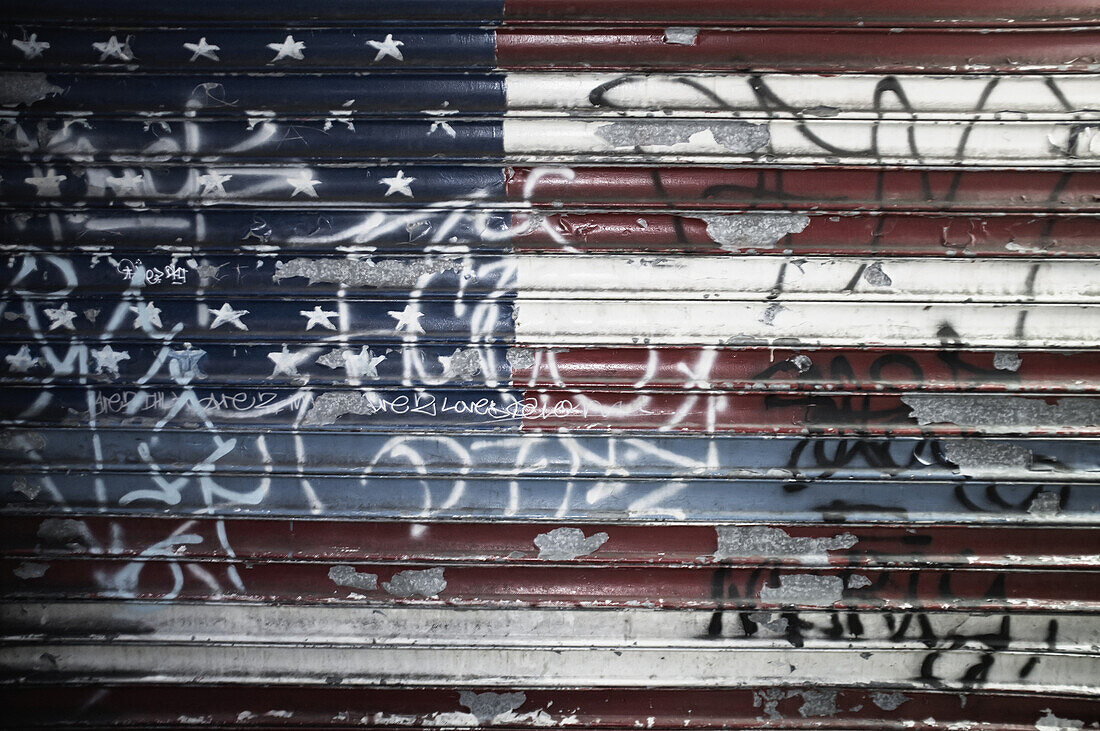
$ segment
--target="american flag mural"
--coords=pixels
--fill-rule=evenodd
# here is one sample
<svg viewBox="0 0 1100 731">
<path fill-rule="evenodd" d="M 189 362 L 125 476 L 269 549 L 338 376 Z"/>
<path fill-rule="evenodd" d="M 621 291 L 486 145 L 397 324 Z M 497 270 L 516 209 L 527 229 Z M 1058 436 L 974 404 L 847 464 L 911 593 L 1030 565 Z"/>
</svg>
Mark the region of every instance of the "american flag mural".
<svg viewBox="0 0 1100 731">
<path fill-rule="evenodd" d="M 1100 449 L 1100 164 L 1100 5 L 1094 0 L 849 0 L 327 0 L 195 0 L 190 3 L 8 0 L 0 25 L 0 498 L 3 512 L 0 683 L 5 727 L 457 728 L 1039 730 L 1100 728 Z"/>
</svg>

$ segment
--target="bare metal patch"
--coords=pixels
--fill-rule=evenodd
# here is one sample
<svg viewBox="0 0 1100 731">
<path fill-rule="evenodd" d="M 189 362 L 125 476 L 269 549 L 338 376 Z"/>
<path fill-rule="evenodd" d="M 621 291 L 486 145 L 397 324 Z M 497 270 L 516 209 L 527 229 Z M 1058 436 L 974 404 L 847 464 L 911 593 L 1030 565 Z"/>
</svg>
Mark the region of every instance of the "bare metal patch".
<svg viewBox="0 0 1100 731">
<path fill-rule="evenodd" d="M 850 548 L 858 542 L 854 534 L 846 533 L 828 538 L 793 537 L 782 529 L 763 526 L 716 526 L 718 547 L 713 556 L 719 560 L 731 558 L 758 556 L 764 557 L 795 556 L 805 559 L 826 559 L 827 551 Z"/>
<path fill-rule="evenodd" d="M 328 576 L 335 584 L 367 591 L 372 591 L 377 589 L 377 574 L 358 572 L 352 566 L 344 565 L 338 565 L 330 568 L 328 572 Z"/>
<path fill-rule="evenodd" d="M 769 326 L 774 326 L 775 320 L 779 314 L 789 309 L 778 303 L 771 303 L 765 310 L 759 319 L 762 324 Z"/>
<path fill-rule="evenodd" d="M 1034 516 L 1041 517 L 1048 517 L 1057 515 L 1061 509 L 1060 505 L 1061 501 L 1059 493 L 1045 490 L 1041 490 L 1032 499 L 1027 509 L 1028 513 Z"/>
<path fill-rule="evenodd" d="M 529 348 L 510 347 L 506 353 L 506 357 L 512 372 L 530 370 L 534 368 L 535 360 L 534 351 Z"/>
<path fill-rule="evenodd" d="M 406 260 L 387 259 L 376 262 L 370 259 L 339 259 L 327 258 L 319 259 L 297 258 L 281 264 L 273 277 L 274 282 L 292 278 L 307 278 L 310 285 L 321 283 L 330 283 L 348 287 L 405 288 L 414 286 L 421 277 L 439 274 L 448 271 L 462 271 L 461 262 L 451 258 L 439 257 L 435 258 L 414 258 Z"/>
<path fill-rule="evenodd" d="M 810 370 L 813 364 L 812 360 L 807 355 L 799 354 L 789 359 L 792 364 L 798 369 L 799 373 L 805 373 Z"/>
<path fill-rule="evenodd" d="M 46 439 L 41 433 L 33 431 L 5 430 L 0 433 L 0 450 L 29 452 L 43 449 L 46 445 Z"/>
<path fill-rule="evenodd" d="M 499 715 L 512 712 L 521 707 L 526 701 L 526 695 L 522 692 L 496 693 L 492 692 L 477 693 L 470 691 L 461 691 L 459 695 L 459 701 L 481 723 L 492 720 Z"/>
<path fill-rule="evenodd" d="M 50 82 L 45 73 L 29 72 L 15 72 L 0 75 L 0 106 L 12 107 L 25 105 L 29 106 L 47 97 L 62 93 L 64 89 Z"/>
<path fill-rule="evenodd" d="M 730 215 L 705 215 L 695 216 L 705 222 L 708 236 L 717 243 L 722 249 L 731 251 L 743 248 L 773 248 L 785 235 L 803 232 L 810 223 L 810 217 L 804 214 L 788 213 L 754 213 L 750 212 Z"/>
<path fill-rule="evenodd" d="M 873 703 L 879 708 L 884 710 L 891 711 L 896 709 L 909 700 L 904 694 L 896 692 L 873 692 L 870 697 Z"/>
<path fill-rule="evenodd" d="M 848 588 L 853 589 L 863 588 L 872 585 L 871 580 L 865 576 L 857 574 L 849 576 L 847 584 Z"/>
<path fill-rule="evenodd" d="M 992 472 L 1002 472 L 1008 470 L 1028 470 L 1032 467 L 1033 454 L 1030 450 L 1017 445 L 986 441 L 979 439 L 951 439 L 941 441 L 941 448 L 945 459 L 958 466 L 960 474 L 975 477 L 987 476 Z"/>
<path fill-rule="evenodd" d="M 748 615 L 749 619 L 770 632 L 781 634 L 786 632 L 788 628 L 788 620 L 778 613 L 762 612 L 755 612 Z"/>
<path fill-rule="evenodd" d="M 701 122 L 686 120 L 663 120 L 659 121 L 631 120 L 604 124 L 597 127 L 594 133 L 613 147 L 623 149 L 652 146 L 670 146 L 689 142 L 692 136 L 709 131 L 717 143 L 732 153 L 745 154 L 753 152 L 768 144 L 770 138 L 768 125 L 737 121 L 723 121 Z"/>
<path fill-rule="evenodd" d="M 883 270 L 881 262 L 875 262 L 865 268 L 863 275 L 864 280 L 873 286 L 880 287 L 888 287 L 892 285 L 892 279 Z"/>
<path fill-rule="evenodd" d="M 665 30 L 664 37 L 665 42 L 670 44 L 691 46 L 694 45 L 699 32 L 699 28 L 693 27 L 670 27 Z"/>
<path fill-rule="evenodd" d="M 41 577 L 46 573 L 49 564 L 32 562 L 23 562 L 13 570 L 14 575 L 22 579 L 32 579 Z"/>
<path fill-rule="evenodd" d="M 47 518 L 39 526 L 37 535 L 46 545 L 56 547 L 64 547 L 73 552 L 84 553 L 98 545 L 86 524 L 82 521 L 71 519 Z"/>
<path fill-rule="evenodd" d="M 837 704 L 838 691 L 799 690 L 787 691 L 772 688 L 753 693 L 753 707 L 762 707 L 764 712 L 770 719 L 776 720 L 784 718 L 778 711 L 778 704 L 782 701 L 789 698 L 801 697 L 803 702 L 799 709 L 799 713 L 803 718 L 816 717 L 828 717 L 835 716 L 838 711 Z"/>
<path fill-rule="evenodd" d="M 303 419 L 303 424 L 320 426 L 335 423 L 340 416 L 351 415 L 370 415 L 376 413 L 380 407 L 380 397 L 371 392 L 363 393 L 355 391 L 324 392 L 315 399 Z"/>
<path fill-rule="evenodd" d="M 909 393 L 901 396 L 902 401 L 913 409 L 911 415 L 922 425 L 946 423 L 970 426 L 1013 426 L 1017 425 L 1070 427 L 1079 426 L 1095 426 L 1100 423 L 1100 402 L 1086 397 L 1070 397 L 1059 399 L 1051 405 L 1042 399 L 1031 399 L 1013 396 Z"/>
<path fill-rule="evenodd" d="M 1073 729 L 1083 729 L 1085 725 L 1084 721 L 1073 719 L 1063 718 L 1056 715 L 1049 709 L 1043 709 L 1043 715 L 1036 721 L 1035 726 L 1038 731 L 1069 731 Z"/>
<path fill-rule="evenodd" d="M 587 537 L 581 529 L 567 527 L 561 527 L 547 533 L 541 534 L 534 539 L 534 545 L 540 549 L 538 558 L 548 560 L 571 560 L 578 557 L 591 554 L 603 545 L 610 538 L 606 532 L 599 532 Z"/>
<path fill-rule="evenodd" d="M 41 491 L 41 487 L 33 483 L 28 483 L 23 477 L 18 477 L 13 480 L 12 487 L 13 491 L 22 494 L 30 500 L 34 500 Z"/>
<path fill-rule="evenodd" d="M 397 573 L 387 582 L 383 582 L 382 586 L 390 594 L 396 596 L 407 596 L 418 595 L 426 597 L 433 597 L 445 590 L 447 583 L 444 578 L 444 568 L 433 568 L 425 570 L 408 570 Z"/>
<path fill-rule="evenodd" d="M 842 599 L 844 587 L 843 581 L 840 577 L 827 575 L 796 574 L 779 576 L 780 587 L 766 585 L 761 588 L 759 596 L 762 601 L 772 604 L 797 605 L 825 607 L 831 606 Z"/>
<path fill-rule="evenodd" d="M 459 348 L 454 351 L 451 356 L 444 357 L 445 367 L 444 375 L 453 378 L 470 380 L 482 373 L 481 357 L 475 348 Z"/>
<path fill-rule="evenodd" d="M 1022 363 L 1021 357 L 1016 352 L 998 352 L 994 354 L 993 364 L 996 369 L 1014 372 L 1018 371 Z"/>
</svg>

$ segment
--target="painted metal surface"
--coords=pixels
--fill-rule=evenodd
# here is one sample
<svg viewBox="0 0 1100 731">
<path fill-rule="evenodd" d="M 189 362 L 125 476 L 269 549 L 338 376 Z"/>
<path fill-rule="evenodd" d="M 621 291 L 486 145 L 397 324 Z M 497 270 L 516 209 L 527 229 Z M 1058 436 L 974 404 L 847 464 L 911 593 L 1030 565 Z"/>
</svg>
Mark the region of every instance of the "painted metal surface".
<svg viewBox="0 0 1100 731">
<path fill-rule="evenodd" d="M 1090 0 L 982 0 L 972 3 L 549 0 L 141 4 L 10 1 L 0 31 L 0 604 L 0 690 L 8 723 L 21 727 L 494 727 L 882 729 L 1086 729 L 1100 726 L 1099 379 L 1100 6 Z"/>
</svg>

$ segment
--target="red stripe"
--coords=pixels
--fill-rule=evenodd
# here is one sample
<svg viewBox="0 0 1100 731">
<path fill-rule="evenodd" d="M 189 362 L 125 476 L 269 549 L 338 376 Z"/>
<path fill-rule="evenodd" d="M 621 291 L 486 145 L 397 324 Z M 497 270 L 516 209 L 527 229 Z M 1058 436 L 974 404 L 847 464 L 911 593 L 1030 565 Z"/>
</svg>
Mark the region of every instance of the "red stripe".
<svg viewBox="0 0 1100 731">
<path fill-rule="evenodd" d="M 514 367 L 512 376 L 515 387 L 566 387 L 635 386 L 650 389 L 704 388 L 719 390 L 768 389 L 772 391 L 875 390 L 984 391 L 1034 391 L 1095 393 L 1100 391 L 1100 360 L 1092 353 L 1022 352 L 1016 370 L 998 369 L 994 352 L 854 349 L 796 350 L 756 348 L 622 348 L 532 349 L 534 365 Z"/>
<path fill-rule="evenodd" d="M 690 45 L 667 42 L 663 30 L 621 28 L 605 30 L 563 29 L 532 29 L 505 27 L 498 30 L 496 45 L 499 66 L 514 69 L 539 68 L 715 70 L 766 72 L 891 72 L 951 73 L 1001 71 L 1091 72 L 1100 39 L 1098 31 L 1009 30 L 853 29 L 701 29 Z"/>
<path fill-rule="evenodd" d="M 543 223 L 523 231 L 523 216 L 517 216 L 517 231 L 511 243 L 519 251 L 560 251 L 563 244 L 586 251 L 652 251 L 712 254 L 724 252 L 739 253 L 814 255 L 876 254 L 901 256 L 922 255 L 1004 256 L 1094 256 L 1100 236 L 1100 220 L 1085 217 L 983 216 L 812 215 L 805 230 L 782 237 L 770 248 L 729 244 L 719 246 L 707 233 L 707 224 L 702 218 L 649 213 L 631 214 L 547 214 Z"/>
<path fill-rule="evenodd" d="M 524 703 L 515 710 L 518 715 L 542 708 L 554 718 L 576 715 L 577 725 L 565 728 L 747 729 L 768 728 L 875 729 L 916 728 L 933 731 L 964 727 L 978 729 L 1035 729 L 1038 718 L 1095 719 L 1098 707 L 1094 699 L 1030 693 L 948 692 L 903 690 L 895 706 L 891 692 L 880 689 L 792 688 L 772 684 L 764 688 L 667 689 L 588 688 L 560 690 L 523 688 Z M 248 728 L 290 726 L 304 728 L 339 726 L 375 728 L 396 723 L 399 717 L 416 717 L 418 729 L 442 712 L 468 712 L 457 688 L 357 688 L 325 686 L 220 686 L 152 684 L 130 685 L 99 683 L 87 687 L 24 685 L 0 687 L 0 699 L 10 720 L 69 726 L 75 721 L 89 725 L 176 726 L 181 716 L 209 716 L 211 725 L 240 727 L 239 716 L 248 717 Z M 810 691 L 836 698 L 828 716 L 806 717 L 802 710 Z M 294 709 L 292 721 L 260 715 L 265 709 Z M 473 692 L 505 693 L 514 690 L 509 685 L 467 689 Z M 761 705 L 764 698 L 779 720 L 772 720 Z M 917 720 L 916 725 L 900 726 L 906 720 Z"/>
<path fill-rule="evenodd" d="M 158 544 L 169 536 L 184 534 L 201 536 L 202 542 L 174 545 L 173 556 L 179 560 L 223 559 L 298 560 L 443 563 L 461 561 L 486 561 L 529 566 L 563 562 L 540 559 L 537 538 L 560 528 L 580 529 L 587 538 L 603 532 L 607 539 L 589 554 L 569 559 L 567 563 L 607 565 L 733 565 L 756 566 L 800 565 L 810 557 L 834 566 L 865 567 L 949 565 L 1003 567 L 1042 566 L 1096 567 L 1095 530 L 1085 528 L 997 526 L 992 528 L 907 524 L 903 526 L 811 525 L 746 526 L 791 539 L 829 540 L 843 534 L 848 548 L 792 551 L 780 540 L 764 555 L 723 546 L 721 561 L 715 558 L 719 533 L 713 525 L 681 525 L 361 522 L 326 520 L 272 520 L 153 517 L 68 516 L 64 518 L 7 517 L 0 547 L 5 554 L 31 560 L 103 550 L 108 557 L 135 558 L 145 546 Z M 225 548 L 219 536 L 219 522 L 232 552 Z M 114 534 L 125 536 L 125 541 L 111 541 Z"/>
<path fill-rule="evenodd" d="M 47 559 L 44 575 L 9 586 L 10 597 L 36 599 L 118 597 L 110 577 L 125 577 L 127 598 L 145 599 L 214 600 L 309 602 L 440 603 L 475 606 L 642 606 L 686 608 L 822 607 L 817 597 L 807 604 L 800 598 L 764 601 L 761 591 L 781 591 L 784 577 L 804 576 L 827 577 L 841 597 L 823 606 L 852 609 L 1003 610 L 1100 610 L 1100 572 L 1032 569 L 1016 571 L 905 569 L 888 570 L 864 569 L 727 568 L 701 567 L 688 570 L 669 567 L 456 566 L 406 565 L 341 562 L 361 574 L 376 574 L 379 587 L 373 590 L 339 585 L 330 575 L 332 563 L 264 562 L 205 562 L 195 565 L 218 583 L 218 590 L 187 572 L 179 584 L 180 561 L 159 558 L 138 563 L 97 558 L 79 559 Z M 385 587 L 400 571 L 440 570 L 446 583 L 436 596 L 392 596 Z M 10 577 L 19 563 L 4 558 L 0 570 Z M 234 568 L 245 589 L 235 588 L 229 568 Z M 871 583 L 855 580 L 856 588 L 847 588 L 855 575 Z M 132 585 L 133 568 L 141 568 Z"/>
<path fill-rule="evenodd" d="M 769 25 L 811 24 L 816 25 L 913 25 L 926 24 L 935 26 L 979 24 L 1020 26 L 1032 23 L 1038 24 L 1067 22 L 1094 23 L 1100 18 L 1100 5 L 1094 0 L 975 0 L 962 4 L 955 0 L 926 0 L 916 3 L 905 0 L 852 0 L 838 3 L 811 0 L 506 0 L 504 17 L 511 21 L 605 21 L 627 23 L 661 23 L 718 25 L 765 23 Z"/>
<path fill-rule="evenodd" d="M 530 169 L 510 168 L 505 182 L 508 200 L 554 205 L 558 204 L 639 208 L 666 206 L 708 209 L 738 207 L 797 210 L 811 208 L 816 211 L 883 210 L 916 210 L 923 211 L 984 210 L 1063 212 L 1100 210 L 1100 173 L 1035 171 L 926 171 L 819 167 L 810 169 L 672 167 L 668 168 L 612 167 L 573 168 L 567 175 L 544 174 L 531 183 L 530 195 L 525 194 Z"/>
</svg>

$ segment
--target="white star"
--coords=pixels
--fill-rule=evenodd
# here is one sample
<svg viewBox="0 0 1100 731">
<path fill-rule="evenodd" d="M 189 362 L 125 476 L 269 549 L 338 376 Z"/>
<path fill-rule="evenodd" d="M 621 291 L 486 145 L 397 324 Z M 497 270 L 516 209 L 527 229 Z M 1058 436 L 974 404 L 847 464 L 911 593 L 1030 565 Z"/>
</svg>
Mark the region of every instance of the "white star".
<svg viewBox="0 0 1100 731">
<path fill-rule="evenodd" d="M 312 311 L 300 311 L 300 315 L 309 318 L 305 328 L 308 332 L 315 324 L 329 330 L 336 330 L 337 328 L 330 320 L 330 318 L 338 316 L 338 312 L 332 311 L 323 311 L 320 306 L 316 306 Z"/>
<path fill-rule="evenodd" d="M 91 350 L 90 352 L 96 362 L 96 374 L 102 374 L 106 373 L 115 377 L 119 377 L 119 361 L 131 359 L 129 353 L 125 351 L 114 351 L 109 344 L 98 350 Z"/>
<path fill-rule="evenodd" d="M 199 175 L 197 179 L 198 184 L 202 186 L 200 195 L 204 196 L 223 195 L 227 195 L 223 185 L 233 177 L 231 174 L 221 174 L 213 170 L 207 174 Z"/>
<path fill-rule="evenodd" d="M 388 311 L 388 314 L 396 319 L 395 331 L 399 331 L 403 329 L 411 333 L 425 333 L 418 320 L 424 315 L 411 304 L 405 306 L 404 311 Z"/>
<path fill-rule="evenodd" d="M 303 60 L 304 56 L 302 52 L 305 48 L 305 43 L 294 40 L 292 35 L 288 35 L 282 43 L 271 43 L 267 44 L 268 48 L 276 52 L 276 57 L 272 60 L 272 64 L 284 58 L 292 58 L 298 60 Z"/>
<path fill-rule="evenodd" d="M 198 43 L 184 43 L 183 46 L 186 50 L 194 52 L 189 61 L 195 62 L 200 56 L 214 61 L 221 61 L 215 52 L 221 49 L 219 46 L 207 43 L 206 38 L 202 36 Z"/>
<path fill-rule="evenodd" d="M 145 303 L 135 306 L 130 306 L 129 310 L 135 314 L 134 329 L 149 329 L 154 327 L 161 328 L 162 324 L 160 317 L 161 310 L 152 303 Z"/>
<path fill-rule="evenodd" d="M 347 376 L 351 378 L 359 378 L 364 377 L 374 379 L 378 379 L 377 366 L 385 360 L 385 356 L 376 356 L 364 345 L 357 355 L 349 350 L 343 350 L 342 355 L 344 360 Z"/>
<path fill-rule="evenodd" d="M 106 177 L 106 184 L 118 195 L 129 192 L 137 192 L 144 180 L 143 175 L 135 174 L 132 170 L 126 169 L 123 173 L 122 177 L 114 177 L 110 176 Z"/>
<path fill-rule="evenodd" d="M 228 323 L 240 330 L 247 331 L 248 327 L 239 319 L 244 315 L 248 314 L 249 310 L 234 310 L 228 303 L 224 303 L 218 310 L 211 310 L 215 316 L 214 321 L 210 324 L 209 329 L 215 329 L 221 325 Z"/>
<path fill-rule="evenodd" d="M 378 50 L 374 62 L 378 62 L 385 57 L 389 56 L 399 61 L 403 61 L 403 56 L 398 47 L 405 44 L 399 40 L 394 40 L 392 34 L 388 34 L 383 41 L 368 41 L 367 44 Z"/>
<path fill-rule="evenodd" d="M 274 363 L 274 367 L 271 377 L 282 374 L 297 378 L 299 375 L 297 368 L 309 355 L 308 350 L 297 353 L 290 353 L 286 344 L 283 344 L 281 352 L 273 352 L 268 354 L 268 358 Z"/>
<path fill-rule="evenodd" d="M 297 177 L 287 177 L 286 182 L 294 188 L 290 197 L 293 197 L 300 193 L 304 193 L 307 197 L 317 198 L 318 194 L 313 187 L 322 183 L 320 181 L 312 178 L 309 170 L 303 170 L 298 173 Z"/>
<path fill-rule="evenodd" d="M 411 198 L 414 197 L 411 188 L 411 183 L 417 179 L 404 176 L 403 170 L 399 170 L 396 176 L 379 180 L 380 184 L 388 185 L 388 189 L 383 197 L 387 197 L 395 193 L 399 193 Z"/>
<path fill-rule="evenodd" d="M 24 182 L 35 187 L 37 196 L 56 196 L 60 195 L 60 184 L 67 179 L 66 175 L 49 174 L 51 175 L 25 177 Z"/>
<path fill-rule="evenodd" d="M 14 355 L 6 355 L 5 359 L 9 365 L 9 369 L 14 372 L 26 373 L 32 367 L 39 365 L 41 359 L 31 356 L 29 346 L 25 345 Z"/>
<path fill-rule="evenodd" d="M 93 48 L 101 53 L 99 61 L 102 62 L 112 57 L 122 61 L 131 61 L 135 59 L 129 44 L 129 37 L 126 42 L 120 44 L 116 36 L 113 34 L 107 42 L 92 43 Z"/>
<path fill-rule="evenodd" d="M 41 42 L 37 40 L 37 34 L 31 34 L 27 40 L 13 40 L 12 45 L 24 53 L 25 60 L 33 59 L 42 56 L 43 52 L 49 49 L 51 44 L 47 42 Z"/>
<path fill-rule="evenodd" d="M 61 308 L 47 308 L 43 310 L 51 322 L 48 330 L 51 331 L 63 327 L 69 330 L 75 330 L 72 320 L 76 317 L 77 313 L 69 309 L 68 303 L 62 303 Z"/>
</svg>

